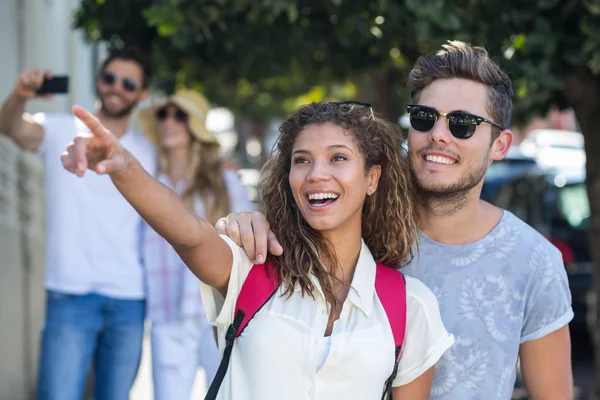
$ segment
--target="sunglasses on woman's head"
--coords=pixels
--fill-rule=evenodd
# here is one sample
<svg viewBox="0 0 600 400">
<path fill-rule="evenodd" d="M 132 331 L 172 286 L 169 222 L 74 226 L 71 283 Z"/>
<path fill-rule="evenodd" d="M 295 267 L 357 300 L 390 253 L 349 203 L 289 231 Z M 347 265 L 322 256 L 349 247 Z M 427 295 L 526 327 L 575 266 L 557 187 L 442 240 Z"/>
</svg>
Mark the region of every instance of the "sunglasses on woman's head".
<svg viewBox="0 0 600 400">
<path fill-rule="evenodd" d="M 120 78 L 122 83 L 123 89 L 128 92 L 132 93 L 136 91 L 137 87 L 136 83 L 133 79 L 126 77 Z M 106 72 L 102 74 L 101 78 L 103 83 L 107 85 L 112 86 L 119 80 L 119 76 L 113 73 Z"/>
<path fill-rule="evenodd" d="M 175 109 L 174 112 L 169 113 L 169 109 L 166 107 L 161 107 L 156 112 L 156 116 L 157 120 L 161 121 L 165 121 L 170 116 L 176 121 L 182 123 L 186 123 L 188 120 L 188 114 L 180 109 Z"/>
<path fill-rule="evenodd" d="M 447 121 L 447 127 L 453 136 L 460 139 L 467 139 L 473 136 L 478 125 L 483 122 L 490 124 L 502 130 L 502 126 L 495 122 L 479 116 L 470 113 L 459 111 L 454 111 L 446 113 L 437 111 L 435 108 L 421 105 L 407 105 L 407 111 L 410 116 L 410 124 L 416 130 L 422 132 L 428 132 L 433 128 L 440 115 L 445 116 Z"/>
<path fill-rule="evenodd" d="M 370 103 L 357 101 L 341 101 L 339 102 L 330 102 L 330 104 L 333 104 L 339 107 L 344 111 L 347 112 L 351 110 L 353 106 L 360 106 L 365 107 L 370 109 L 371 117 L 371 119 L 374 119 L 374 116 L 372 106 Z"/>
</svg>

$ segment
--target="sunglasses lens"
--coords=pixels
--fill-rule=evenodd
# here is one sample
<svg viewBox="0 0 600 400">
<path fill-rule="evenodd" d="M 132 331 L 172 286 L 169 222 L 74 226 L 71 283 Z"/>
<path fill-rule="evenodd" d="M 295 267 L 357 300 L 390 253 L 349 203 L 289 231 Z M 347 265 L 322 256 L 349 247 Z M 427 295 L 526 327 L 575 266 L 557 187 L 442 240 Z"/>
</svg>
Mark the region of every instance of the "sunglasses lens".
<svg viewBox="0 0 600 400">
<path fill-rule="evenodd" d="M 453 136 L 460 139 L 466 139 L 471 137 L 474 133 L 476 129 L 477 125 L 476 119 L 472 116 L 468 114 L 460 113 L 451 113 L 447 115 L 449 129 Z"/>
<path fill-rule="evenodd" d="M 104 73 L 102 76 L 102 82 L 108 85 L 112 85 L 114 84 L 116 80 L 116 76 L 114 74 L 110 73 Z"/>
<path fill-rule="evenodd" d="M 426 132 L 432 129 L 437 119 L 438 115 L 436 111 L 427 107 L 416 107 L 410 110 L 410 122 L 412 127 L 417 131 Z"/>
<path fill-rule="evenodd" d="M 134 92 L 137 88 L 137 85 L 132 79 L 128 78 L 124 78 L 123 81 L 123 87 L 126 91 L 130 92 Z"/>
<path fill-rule="evenodd" d="M 156 118 L 160 121 L 165 121 L 168 116 L 168 110 L 165 108 L 161 108 L 157 110 L 156 114 Z"/>
<path fill-rule="evenodd" d="M 177 121 L 185 123 L 188 119 L 188 114 L 185 112 L 181 110 L 177 109 L 174 116 Z"/>
</svg>

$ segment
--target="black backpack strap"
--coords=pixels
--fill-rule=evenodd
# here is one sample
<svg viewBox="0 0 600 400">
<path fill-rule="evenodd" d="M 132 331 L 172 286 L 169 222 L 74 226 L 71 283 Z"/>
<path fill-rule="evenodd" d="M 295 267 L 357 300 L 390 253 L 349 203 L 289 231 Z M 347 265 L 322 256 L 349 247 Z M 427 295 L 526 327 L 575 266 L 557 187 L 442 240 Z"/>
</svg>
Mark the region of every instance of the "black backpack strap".
<svg viewBox="0 0 600 400">
<path fill-rule="evenodd" d="M 393 370 L 389 378 L 386 380 L 384 390 L 382 397 L 382 400 L 393 400 L 392 385 L 393 381 L 397 374 L 398 366 L 400 358 L 401 346 L 397 346 L 395 352 L 395 361 Z M 385 398 L 387 394 L 387 399 Z"/>
<path fill-rule="evenodd" d="M 237 302 L 233 321 L 228 328 L 225 337 L 225 341 L 226 345 L 220 365 L 207 393 L 205 400 L 215 400 L 229 365 L 235 339 L 241 334 L 248 323 L 254 316 L 275 293 L 279 285 L 278 277 L 276 272 L 272 263 L 268 263 L 263 265 L 254 265 L 250 271 L 240 291 Z"/>
<path fill-rule="evenodd" d="M 220 387 L 227 371 L 237 331 L 245 315 L 244 311 L 238 309 L 234 318 L 234 320 L 228 327 L 225 338 L 226 344 L 224 351 L 223 356 L 216 374 L 212 382 L 205 398 L 205 400 L 215 400 Z"/>
</svg>

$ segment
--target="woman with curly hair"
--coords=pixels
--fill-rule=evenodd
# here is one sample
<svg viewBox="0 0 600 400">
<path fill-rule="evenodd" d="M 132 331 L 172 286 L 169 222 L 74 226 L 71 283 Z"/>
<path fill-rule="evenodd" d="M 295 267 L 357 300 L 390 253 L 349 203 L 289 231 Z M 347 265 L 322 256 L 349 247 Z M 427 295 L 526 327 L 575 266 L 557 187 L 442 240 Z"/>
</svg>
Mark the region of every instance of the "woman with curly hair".
<svg viewBox="0 0 600 400">
<path fill-rule="evenodd" d="M 398 270 L 410 260 L 417 236 L 413 188 L 399 128 L 374 115 L 370 105 L 346 103 L 313 103 L 302 107 L 282 123 L 276 150 L 263 169 L 260 188 L 267 218 L 285 251 L 281 256 L 259 257 L 258 262 L 272 264 L 280 287 L 257 313 L 237 340 L 231 354 L 231 363 L 218 393 L 217 399 L 379 399 L 394 368 L 393 339 L 390 325 L 375 287 L 376 262 Z M 193 273 L 202 281 L 204 305 L 209 319 L 218 328 L 219 344 L 222 350 L 228 329 L 233 320 L 238 295 L 253 266 L 243 250 L 226 237 L 217 234 L 209 222 L 195 217 L 174 193 L 152 178 L 96 118 L 77 106 L 73 112 L 91 129 L 93 136 L 78 136 L 62 158 L 66 169 L 81 176 L 86 168 L 109 175 L 116 187 L 148 223 L 172 245 Z M 444 328 L 434 294 L 417 280 L 406 276 L 406 333 L 397 372 L 391 383 L 394 398 L 428 399 L 434 365 L 455 340 Z"/>
</svg>

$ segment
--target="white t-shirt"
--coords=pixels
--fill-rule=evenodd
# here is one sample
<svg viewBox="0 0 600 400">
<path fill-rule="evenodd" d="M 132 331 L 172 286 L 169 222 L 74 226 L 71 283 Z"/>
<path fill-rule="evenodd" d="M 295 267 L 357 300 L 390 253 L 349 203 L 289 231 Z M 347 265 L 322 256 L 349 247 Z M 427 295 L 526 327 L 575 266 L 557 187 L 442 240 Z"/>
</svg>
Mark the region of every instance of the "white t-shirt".
<svg viewBox="0 0 600 400">
<path fill-rule="evenodd" d="M 89 169 L 82 178 L 70 173 L 63 168 L 60 157 L 77 132 L 88 131 L 87 127 L 71 114 L 35 114 L 34 119 L 43 126 L 45 134 L 40 149 L 45 169 L 45 187 L 47 232 L 46 239 L 46 272 L 45 285 L 46 289 L 72 294 L 83 294 L 93 292 L 111 297 L 127 299 L 144 299 L 143 271 L 140 261 L 140 240 L 141 218 L 115 187 L 107 175 L 98 175 Z M 149 173 L 154 174 L 156 166 L 156 154 L 152 145 L 140 133 L 129 131 L 120 140 L 122 145 L 134 155 Z"/>
<path fill-rule="evenodd" d="M 282 295 L 282 288 L 260 309 L 234 344 L 229 367 L 219 392 L 218 399 L 225 400 L 262 399 L 333 399 L 360 400 L 381 398 L 385 381 L 391 374 L 394 363 L 394 341 L 387 317 L 374 288 L 376 264 L 369 250 L 363 242 L 350 290 L 339 319 L 334 324 L 329 352 L 321 368 L 317 371 L 318 363 L 328 319 L 326 303 L 317 281 L 316 299 L 302 295 L 299 286 L 290 298 Z M 446 330 L 441 319 L 436 298 L 420 281 L 407 276 L 407 328 L 402 356 L 393 386 L 400 386 L 411 382 L 435 364 L 446 350 L 453 344 L 454 338 Z M 215 290 L 203 284 L 201 289 L 207 317 L 218 329 L 219 348 L 223 351 L 225 344 L 224 334 L 232 320 L 238 295 L 252 265 L 245 252 L 228 238 L 223 236 L 232 250 L 234 259 L 226 300 Z"/>
</svg>

